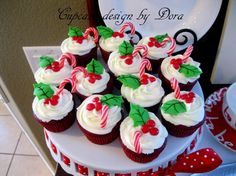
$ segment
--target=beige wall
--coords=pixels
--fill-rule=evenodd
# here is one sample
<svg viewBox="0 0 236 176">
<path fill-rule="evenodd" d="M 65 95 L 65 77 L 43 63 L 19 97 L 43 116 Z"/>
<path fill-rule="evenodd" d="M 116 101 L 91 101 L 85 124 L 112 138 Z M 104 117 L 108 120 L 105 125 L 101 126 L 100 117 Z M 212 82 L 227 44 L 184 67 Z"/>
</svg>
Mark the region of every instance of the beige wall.
<svg viewBox="0 0 236 176">
<path fill-rule="evenodd" d="M 61 41 L 67 37 L 68 20 L 60 20 L 59 17 L 58 9 L 61 8 L 71 7 L 73 13 L 77 12 L 82 13 L 87 13 L 86 0 L 20 0 L 1 0 L 0 5 L 0 60 L 0 75 L 8 90 L 17 105 L 20 112 L 23 116 L 23 119 L 19 119 L 19 121 L 25 121 L 31 129 L 26 132 L 32 131 L 34 136 L 35 136 L 43 149 L 46 153 L 48 158 L 53 162 L 46 147 L 44 140 L 42 129 L 34 120 L 32 117 L 31 105 L 33 97 L 32 92 L 33 76 L 29 67 L 22 49 L 22 46 L 39 46 L 44 45 L 51 46 L 60 45 Z M 80 27 L 83 29 L 88 26 L 88 22 L 85 20 L 76 20 L 70 25 L 75 25 Z"/>
</svg>

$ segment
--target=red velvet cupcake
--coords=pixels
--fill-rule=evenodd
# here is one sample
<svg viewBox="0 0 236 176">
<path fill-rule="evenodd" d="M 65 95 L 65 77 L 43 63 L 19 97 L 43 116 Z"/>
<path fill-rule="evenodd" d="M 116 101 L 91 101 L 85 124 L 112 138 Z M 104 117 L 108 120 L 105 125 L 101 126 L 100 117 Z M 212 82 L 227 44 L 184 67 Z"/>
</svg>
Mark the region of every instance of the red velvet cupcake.
<svg viewBox="0 0 236 176">
<path fill-rule="evenodd" d="M 93 95 L 84 100 L 82 104 L 77 108 L 77 121 L 80 128 L 87 138 L 87 139 L 96 144 L 97 144 L 101 145 L 110 143 L 116 139 L 119 135 L 119 126 L 121 122 L 123 117 L 122 118 L 123 113 L 121 108 L 123 101 L 121 96 L 116 96 L 111 94 L 107 94 L 105 95 Z"/>
<path fill-rule="evenodd" d="M 156 116 L 156 115 L 137 105 L 131 104 L 131 110 L 128 117 L 124 119 L 120 126 L 120 134 L 122 146 L 125 153 L 127 157 L 136 162 L 143 163 L 151 162 L 152 160 L 156 159 L 163 150 L 165 148 L 168 134 L 166 128 L 164 127 Z"/>
</svg>

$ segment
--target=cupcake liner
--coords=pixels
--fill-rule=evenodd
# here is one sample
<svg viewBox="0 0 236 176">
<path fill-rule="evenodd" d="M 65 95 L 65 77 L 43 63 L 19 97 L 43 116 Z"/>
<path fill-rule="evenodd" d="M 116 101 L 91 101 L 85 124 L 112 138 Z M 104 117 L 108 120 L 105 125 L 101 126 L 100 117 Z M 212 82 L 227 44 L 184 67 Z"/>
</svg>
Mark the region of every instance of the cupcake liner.
<svg viewBox="0 0 236 176">
<path fill-rule="evenodd" d="M 164 76 L 161 71 L 161 69 L 159 69 L 158 72 L 158 76 L 162 81 L 165 89 L 167 93 L 173 92 L 172 88 L 171 87 L 170 81 L 164 77 Z M 179 83 L 180 90 L 183 91 L 191 91 L 195 84 L 197 83 L 198 79 L 196 80 L 195 81 L 191 83 L 192 82 L 189 82 L 186 84 Z"/>
<path fill-rule="evenodd" d="M 141 163 L 145 163 L 150 162 L 157 158 L 159 155 L 164 149 L 166 145 L 167 141 L 167 139 L 165 139 L 165 141 L 161 147 L 157 149 L 155 149 L 153 153 L 149 154 L 142 154 L 144 153 L 139 154 L 134 152 L 126 147 L 120 139 L 122 146 L 123 150 L 127 157 L 133 161 Z"/>
<path fill-rule="evenodd" d="M 86 54 L 81 56 L 79 55 L 73 55 L 77 58 L 76 59 L 77 66 L 81 66 L 86 67 L 86 66 L 93 58 L 97 58 L 97 47 L 95 46 L 90 52 Z"/>
<path fill-rule="evenodd" d="M 185 137 L 189 136 L 195 132 L 199 127 L 203 125 L 205 121 L 205 116 L 204 119 L 202 121 L 197 124 L 193 126 L 188 127 L 183 125 L 175 125 L 165 120 L 162 115 L 160 115 L 162 123 L 166 128 L 169 134 L 173 135 L 171 136 L 180 137 Z"/>
<path fill-rule="evenodd" d="M 117 80 L 117 78 L 114 73 L 112 73 L 109 69 L 109 72 L 110 74 L 113 79 L 113 83 L 114 87 L 116 87 L 119 91 L 121 89 L 122 83 L 121 82 Z"/>
<path fill-rule="evenodd" d="M 157 74 L 159 69 L 160 69 L 160 66 L 162 62 L 164 59 L 165 58 L 161 58 L 157 60 L 152 59 L 148 58 L 146 59 L 150 59 L 149 60 L 152 66 L 152 71 L 147 71 L 148 73 Z"/>
<path fill-rule="evenodd" d="M 48 122 L 43 122 L 42 120 L 38 119 L 36 115 L 34 113 L 33 116 L 38 123 L 40 124 L 49 131 L 57 133 L 60 132 L 64 131 L 69 128 L 71 127 L 74 122 L 76 118 L 76 112 L 74 108 L 69 114 L 62 119 L 60 120 L 52 120 Z"/>
<path fill-rule="evenodd" d="M 119 128 L 121 123 L 123 119 L 123 117 L 116 125 L 112 130 L 110 133 L 102 135 L 95 134 L 88 131 L 81 126 L 77 120 L 77 123 L 80 129 L 84 134 L 87 138 L 87 139 L 93 143 L 101 145 L 107 144 L 113 142 L 119 135 Z"/>
<path fill-rule="evenodd" d="M 103 59 L 106 64 L 107 64 L 109 57 L 112 52 L 108 52 L 103 49 L 100 47 L 101 54 Z"/>
<path fill-rule="evenodd" d="M 107 84 L 107 88 L 101 92 L 95 93 L 97 94 L 106 95 L 104 94 L 112 93 L 113 89 L 113 79 L 111 75 L 110 74 L 110 79 Z M 82 94 L 80 94 L 80 93 L 76 91 L 76 93 L 79 97 L 81 100 L 85 100 L 88 96 L 86 96 Z"/>
</svg>

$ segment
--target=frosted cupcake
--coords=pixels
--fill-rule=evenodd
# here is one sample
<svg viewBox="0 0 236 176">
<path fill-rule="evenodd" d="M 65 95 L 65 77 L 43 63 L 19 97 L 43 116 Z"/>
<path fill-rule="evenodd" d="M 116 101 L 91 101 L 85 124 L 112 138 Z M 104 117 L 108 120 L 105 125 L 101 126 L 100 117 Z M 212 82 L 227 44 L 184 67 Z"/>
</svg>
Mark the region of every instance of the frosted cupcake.
<svg viewBox="0 0 236 176">
<path fill-rule="evenodd" d="M 39 64 L 40 68 L 35 72 L 34 76 L 37 83 L 42 83 L 49 84 L 55 86 L 59 86 L 60 83 L 66 78 L 70 78 L 71 72 L 76 65 L 76 60 L 74 56 L 70 54 L 66 53 L 64 54 L 62 54 L 60 58 L 57 60 L 54 59 L 54 58 L 47 56 L 42 56 L 41 55 Z"/>
<path fill-rule="evenodd" d="M 152 37 L 146 37 L 140 40 L 138 44 L 139 45 L 144 45 L 148 47 L 148 51 L 147 60 L 148 58 L 151 62 L 152 66 L 153 69 L 151 70 L 155 73 L 156 73 L 160 66 L 164 58 L 171 55 L 174 51 L 176 47 L 176 43 L 175 40 L 166 34 L 164 35 L 159 35 Z"/>
<path fill-rule="evenodd" d="M 82 104 L 77 108 L 77 121 L 80 128 L 87 138 L 87 139 L 96 144 L 100 144 L 101 145 L 110 143 L 116 139 L 119 135 L 119 127 L 122 120 L 123 113 L 121 108 L 123 101 L 121 96 L 116 96 L 111 94 L 107 94 L 105 95 L 93 95 L 84 100 Z"/>
<path fill-rule="evenodd" d="M 204 102 L 202 98 L 194 92 L 180 91 L 179 90 L 169 94 L 163 98 L 162 104 L 161 109 L 160 107 L 162 117 L 162 121 L 165 126 L 170 134 L 177 137 L 183 137 L 188 136 L 194 133 L 204 122 L 205 118 L 204 119 L 205 114 L 204 107 Z"/>
<path fill-rule="evenodd" d="M 69 128 L 73 123 L 75 119 L 75 111 L 73 110 L 74 106 L 73 98 L 71 93 L 68 90 L 64 89 L 65 84 L 59 87 L 59 89 L 55 87 L 42 83 L 37 83 L 39 84 L 34 84 L 34 95 L 36 96 L 33 101 L 32 107 L 33 111 L 33 115 L 37 122 L 43 126 L 45 128 L 50 131 L 55 132 L 60 132 L 65 130 Z"/>
<path fill-rule="evenodd" d="M 125 99 L 125 106 L 128 111 L 129 109 L 129 103 L 132 103 L 137 104 L 153 112 L 157 112 L 158 110 L 159 103 L 164 95 L 164 90 L 162 87 L 162 83 L 160 79 L 152 75 L 145 73 L 141 78 L 137 76 L 131 75 L 122 75 L 117 78 L 122 84 L 121 90 L 121 94 Z"/>
<path fill-rule="evenodd" d="M 167 139 L 168 133 L 165 127 L 161 123 L 154 113 L 149 112 L 145 109 L 137 105 L 131 104 L 131 109 L 128 117 L 124 119 L 120 126 L 120 135 L 123 149 L 128 158 L 136 162 L 145 163 L 149 162 L 157 158 L 164 148 L 165 148 Z"/>
<path fill-rule="evenodd" d="M 113 80 L 109 74 L 107 73 L 102 64 L 98 61 L 94 59 L 92 59 L 92 61 L 88 64 L 87 64 L 86 68 L 80 67 L 76 67 L 72 72 L 72 78 L 76 85 L 76 93 L 78 94 L 80 98 L 84 99 L 93 94 L 104 94 L 111 93 L 113 88 Z"/>
<path fill-rule="evenodd" d="M 200 63 L 193 60 L 190 56 L 191 53 L 193 49 L 192 45 L 191 47 L 190 45 L 183 55 L 170 56 L 163 60 L 159 74 L 160 77 L 163 81 L 166 86 L 170 88 L 170 79 L 174 77 L 179 83 L 180 89 L 182 90 L 191 91 L 193 87 L 196 83 L 200 77 L 200 75 L 202 71 L 200 67 Z"/>
<path fill-rule="evenodd" d="M 92 58 L 96 58 L 97 56 L 97 44 L 96 44 L 98 41 L 98 33 L 95 28 L 93 28 L 91 27 L 86 29 L 84 33 L 78 28 L 74 27 L 70 27 L 69 30 L 68 34 L 69 38 L 66 39 L 62 42 L 61 47 L 62 53 L 68 53 L 72 54 L 76 57 L 77 61 L 77 66 L 84 66 L 90 62 Z"/>
<path fill-rule="evenodd" d="M 98 26 L 97 28 L 98 32 L 101 37 L 99 41 L 99 45 L 103 59 L 107 63 L 109 56 L 112 52 L 117 50 L 119 46 L 119 45 L 123 43 L 123 41 L 129 42 L 130 40 L 129 36 L 125 33 L 126 28 L 129 27 L 130 27 L 131 31 L 131 35 L 134 35 L 135 33 L 135 29 L 132 23 L 128 22 L 125 22 L 119 31 L 113 31 L 111 28 L 103 26 Z"/>
</svg>

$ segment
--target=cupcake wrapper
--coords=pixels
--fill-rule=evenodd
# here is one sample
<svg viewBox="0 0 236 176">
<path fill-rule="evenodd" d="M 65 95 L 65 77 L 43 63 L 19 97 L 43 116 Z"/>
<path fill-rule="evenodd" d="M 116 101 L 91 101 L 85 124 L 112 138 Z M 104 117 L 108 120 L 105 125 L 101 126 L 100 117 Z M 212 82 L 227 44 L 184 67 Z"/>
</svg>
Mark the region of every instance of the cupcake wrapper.
<svg viewBox="0 0 236 176">
<path fill-rule="evenodd" d="M 93 58 L 97 58 L 97 47 L 94 47 L 90 52 L 86 54 L 81 56 L 79 55 L 73 55 L 77 58 L 76 59 L 77 66 L 81 66 L 86 67 L 86 66 Z"/>
<path fill-rule="evenodd" d="M 173 92 L 173 91 L 171 87 L 170 81 L 164 77 L 164 76 L 161 71 L 161 69 L 159 69 L 158 72 L 158 76 L 163 82 L 164 87 L 167 93 Z M 198 80 L 195 80 L 195 81 L 191 83 L 192 82 L 189 82 L 186 84 L 179 83 L 180 90 L 185 91 L 191 91 L 194 86 Z"/>
<path fill-rule="evenodd" d="M 81 130 L 87 138 L 87 139 L 93 143 L 101 145 L 107 144 L 113 142 L 119 135 L 119 129 L 121 122 L 124 119 L 121 119 L 112 130 L 110 133 L 104 135 L 100 135 L 92 133 L 83 128 L 78 122 L 77 120 L 77 123 L 78 125 Z"/>
<path fill-rule="evenodd" d="M 116 87 L 119 91 L 121 89 L 122 83 L 116 79 L 118 78 L 113 74 L 115 73 L 112 73 L 109 69 L 109 72 L 114 81 L 114 87 Z"/>
<path fill-rule="evenodd" d="M 157 74 L 159 69 L 160 69 L 160 66 L 162 62 L 164 59 L 165 58 L 161 58 L 157 60 L 152 59 L 148 58 L 146 59 L 150 59 L 149 60 L 151 63 L 152 67 L 152 71 L 146 71 L 149 73 L 153 74 Z"/>
<path fill-rule="evenodd" d="M 202 121 L 197 124 L 193 126 L 188 127 L 183 125 L 175 125 L 165 120 L 161 114 L 161 120 L 163 124 L 167 129 L 168 133 L 172 135 L 172 136 L 179 137 L 185 137 L 189 136 L 194 133 L 197 129 L 203 125 L 205 121 L 205 116 L 204 119 Z"/>
<path fill-rule="evenodd" d="M 125 153 L 127 157 L 136 162 L 143 163 L 151 162 L 152 161 L 158 157 L 160 153 L 164 150 L 165 147 L 167 142 L 167 139 L 165 139 L 165 141 L 161 147 L 157 149 L 155 149 L 153 153 L 149 154 L 142 154 L 144 153 L 139 154 L 134 152 L 126 147 L 120 139 L 122 146 L 123 150 Z"/>
<path fill-rule="evenodd" d="M 49 131 L 57 133 L 60 132 L 64 131 L 70 127 L 71 127 L 75 120 L 76 114 L 75 110 L 73 109 L 69 114 L 62 119 L 60 120 L 52 120 L 48 122 L 44 122 L 37 118 L 37 117 L 34 113 L 33 116 L 38 123 L 40 124 Z"/>
<path fill-rule="evenodd" d="M 108 83 L 107 84 L 107 88 L 101 92 L 95 93 L 97 94 L 106 95 L 104 94 L 112 93 L 113 89 L 113 79 L 111 75 L 110 74 L 110 79 Z M 79 97 L 81 100 L 85 100 L 88 96 L 83 95 L 78 92 L 75 93 L 79 96 Z"/>
<path fill-rule="evenodd" d="M 101 54 L 103 59 L 106 64 L 107 64 L 109 57 L 112 52 L 108 52 L 104 50 L 100 47 Z"/>
</svg>

